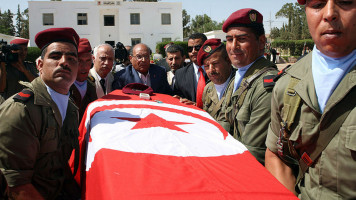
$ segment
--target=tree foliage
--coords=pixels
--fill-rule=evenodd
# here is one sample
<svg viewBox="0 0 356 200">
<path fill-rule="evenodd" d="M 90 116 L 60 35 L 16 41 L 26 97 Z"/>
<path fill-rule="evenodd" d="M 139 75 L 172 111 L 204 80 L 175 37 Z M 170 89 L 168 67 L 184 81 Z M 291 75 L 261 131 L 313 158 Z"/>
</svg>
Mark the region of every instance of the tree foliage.
<svg viewBox="0 0 356 200">
<path fill-rule="evenodd" d="M 279 30 L 278 33 L 275 29 L 273 32 L 271 31 L 271 37 L 275 39 L 275 38 L 283 40 L 293 40 L 310 39 L 311 37 L 308 29 L 306 17 L 304 9 L 304 6 L 301 5 L 297 3 L 287 3 L 282 6 L 282 8 L 275 14 L 276 18 L 278 18 L 283 17 L 288 19 L 288 23 L 283 25 Z"/>
<path fill-rule="evenodd" d="M 13 15 L 9 9 L 1 14 L 1 10 L 0 12 L 0 33 L 2 33 L 8 35 L 14 35 L 15 33 L 15 27 L 13 23 Z"/>
<path fill-rule="evenodd" d="M 190 27 L 190 16 L 184 8 L 182 11 L 183 27 L 183 36 L 184 38 L 189 36 L 190 32 L 191 32 Z"/>
<path fill-rule="evenodd" d="M 26 9 L 22 12 L 21 13 L 20 5 L 18 5 L 17 13 L 15 14 L 8 10 L 6 12 L 2 13 L 0 9 L 0 33 L 2 33 L 8 35 L 20 37 L 25 38 L 29 38 L 29 24 L 28 9 Z M 15 23 L 14 25 L 13 19 L 15 16 Z"/>
<path fill-rule="evenodd" d="M 219 23 L 211 19 L 208 15 L 204 14 L 205 15 L 196 15 L 194 19 L 192 19 L 191 28 L 192 33 L 196 33 L 198 32 L 203 33 L 215 30 L 221 30 L 223 22 Z"/>
</svg>

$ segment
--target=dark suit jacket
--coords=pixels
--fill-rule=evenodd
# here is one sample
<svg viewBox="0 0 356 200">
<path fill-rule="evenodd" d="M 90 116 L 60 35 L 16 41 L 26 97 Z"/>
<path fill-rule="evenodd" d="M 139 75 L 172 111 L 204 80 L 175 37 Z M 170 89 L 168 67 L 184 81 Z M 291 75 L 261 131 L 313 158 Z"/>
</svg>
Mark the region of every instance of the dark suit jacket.
<svg viewBox="0 0 356 200">
<path fill-rule="evenodd" d="M 151 87 L 155 93 L 172 94 L 172 92 L 171 88 L 168 83 L 166 70 L 162 67 L 158 66 L 159 65 L 150 64 L 149 72 L 150 76 Z M 112 86 L 113 90 L 117 89 L 121 89 L 125 86 L 130 83 L 143 83 L 139 76 L 138 72 L 134 69 L 132 65 L 130 65 L 126 67 L 127 68 L 121 70 L 114 75 L 114 80 Z"/>
<path fill-rule="evenodd" d="M 177 70 L 175 73 L 175 81 L 173 89 L 173 93 L 176 95 L 180 96 L 180 97 L 188 99 L 188 100 L 196 102 L 196 98 L 197 82 L 196 78 L 194 74 L 194 67 L 193 63 L 191 63 L 186 66 Z M 206 82 L 207 84 L 209 80 L 206 74 L 204 74 Z"/>
</svg>

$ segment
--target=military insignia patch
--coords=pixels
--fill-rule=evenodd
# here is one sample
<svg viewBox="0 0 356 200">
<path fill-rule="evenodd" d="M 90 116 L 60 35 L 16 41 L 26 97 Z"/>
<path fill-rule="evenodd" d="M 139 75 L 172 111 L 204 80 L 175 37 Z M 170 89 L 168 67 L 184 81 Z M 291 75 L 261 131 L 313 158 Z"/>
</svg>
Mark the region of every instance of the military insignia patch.
<svg viewBox="0 0 356 200">
<path fill-rule="evenodd" d="M 251 21 L 252 22 L 256 22 L 257 18 L 257 14 L 253 12 L 252 14 L 252 11 L 249 15 L 249 17 Z"/>
<path fill-rule="evenodd" d="M 212 50 L 211 46 L 205 46 L 204 49 L 205 52 L 210 53 Z"/>
</svg>

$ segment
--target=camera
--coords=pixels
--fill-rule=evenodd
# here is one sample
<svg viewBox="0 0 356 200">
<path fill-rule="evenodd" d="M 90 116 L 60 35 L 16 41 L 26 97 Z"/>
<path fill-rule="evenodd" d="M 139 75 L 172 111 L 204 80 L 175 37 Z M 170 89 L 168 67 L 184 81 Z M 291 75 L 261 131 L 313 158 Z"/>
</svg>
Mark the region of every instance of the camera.
<svg viewBox="0 0 356 200">
<path fill-rule="evenodd" d="M 124 45 L 120 42 L 118 42 L 115 46 L 115 59 L 117 64 L 121 64 L 122 63 L 126 60 L 128 59 L 128 53 Z"/>
<path fill-rule="evenodd" d="M 14 62 L 18 61 L 18 53 L 14 53 L 13 51 L 18 51 L 20 49 L 18 45 L 14 44 L 8 45 L 6 41 L 2 40 L 0 42 L 0 62 L 4 62 L 8 63 L 10 62 Z"/>
</svg>

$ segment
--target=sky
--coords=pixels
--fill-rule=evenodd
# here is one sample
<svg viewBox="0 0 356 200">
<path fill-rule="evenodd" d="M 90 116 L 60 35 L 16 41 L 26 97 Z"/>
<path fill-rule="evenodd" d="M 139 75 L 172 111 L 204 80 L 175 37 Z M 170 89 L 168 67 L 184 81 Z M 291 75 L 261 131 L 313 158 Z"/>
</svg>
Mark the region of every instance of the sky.
<svg viewBox="0 0 356 200">
<path fill-rule="evenodd" d="M 272 27 L 280 27 L 284 24 L 282 23 L 288 21 L 284 18 L 275 18 L 275 13 L 281 9 L 284 4 L 289 3 L 294 3 L 298 0 L 163 0 L 160 2 L 182 2 L 182 8 L 187 10 L 187 13 L 193 18 L 197 15 L 201 15 L 206 14 L 211 17 L 214 21 L 220 22 L 227 19 L 231 13 L 239 9 L 246 8 L 253 8 L 259 11 L 264 17 L 264 24 L 266 33 L 270 33 L 270 23 Z M 0 0 L 0 8 L 2 12 L 9 9 L 15 14 L 19 3 L 21 11 L 28 7 L 28 0 Z M 64 1 L 92 1 L 90 0 L 61 0 Z"/>
</svg>

